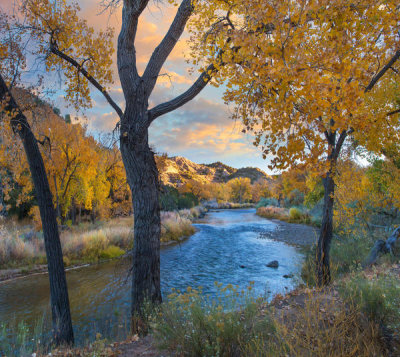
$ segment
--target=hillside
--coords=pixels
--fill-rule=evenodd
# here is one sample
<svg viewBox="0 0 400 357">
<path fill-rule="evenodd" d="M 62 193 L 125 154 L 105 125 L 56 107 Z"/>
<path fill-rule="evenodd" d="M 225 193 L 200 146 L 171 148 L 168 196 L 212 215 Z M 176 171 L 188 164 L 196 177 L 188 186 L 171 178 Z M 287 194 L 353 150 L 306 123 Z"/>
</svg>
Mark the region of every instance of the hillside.
<svg viewBox="0 0 400 357">
<path fill-rule="evenodd" d="M 194 180 L 203 183 L 222 183 L 238 177 L 250 178 L 252 183 L 260 179 L 269 180 L 271 179 L 269 175 L 257 168 L 251 167 L 236 169 L 220 162 L 216 162 L 211 164 L 197 164 L 183 157 L 179 156 L 171 157 L 162 156 L 157 158 L 157 164 L 160 171 L 161 182 L 165 185 L 171 185 L 177 187 L 183 184 L 189 180 Z"/>
</svg>

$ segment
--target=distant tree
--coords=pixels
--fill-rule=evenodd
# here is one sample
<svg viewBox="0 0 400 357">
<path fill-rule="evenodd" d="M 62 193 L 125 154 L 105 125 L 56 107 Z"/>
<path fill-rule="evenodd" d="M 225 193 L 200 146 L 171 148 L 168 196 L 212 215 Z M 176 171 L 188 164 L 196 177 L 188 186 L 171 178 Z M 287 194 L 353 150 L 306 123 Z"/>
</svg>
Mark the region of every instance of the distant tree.
<svg viewBox="0 0 400 357">
<path fill-rule="evenodd" d="M 345 141 L 350 137 L 375 148 L 381 144 L 383 136 L 390 137 L 398 127 L 398 120 L 393 103 L 382 100 L 380 106 L 373 106 L 375 92 L 382 85 L 382 78 L 397 76 L 398 68 L 392 70 L 400 57 L 399 38 L 399 27 L 400 9 L 397 1 L 360 0 L 354 3 L 344 0 L 293 1 L 289 0 L 280 1 L 264 0 L 250 3 L 237 0 L 227 2 L 223 0 L 211 1 L 200 1 L 197 15 L 193 20 L 192 29 L 199 41 L 193 44 L 195 62 L 203 62 L 205 67 L 214 62 L 217 56 L 222 57 L 218 80 L 228 79 L 224 100 L 235 105 L 235 118 L 241 119 L 246 129 L 256 134 L 254 144 L 261 146 L 264 156 L 274 155 L 270 168 L 282 170 L 301 164 L 318 172 L 323 178 L 325 192 L 322 224 L 318 242 L 316 262 L 318 285 L 328 284 L 331 278 L 329 253 L 333 232 L 333 210 L 336 173 L 336 165 Z M 216 17 L 221 20 L 211 31 L 205 30 Z M 224 45 L 229 38 L 229 46 Z"/>
<path fill-rule="evenodd" d="M 251 195 L 252 197 L 252 201 L 256 203 L 262 198 L 266 198 L 271 196 L 271 193 L 270 184 L 267 180 L 263 179 L 258 179 L 252 186 L 252 191 Z"/>
<path fill-rule="evenodd" d="M 230 189 L 230 197 L 233 202 L 242 203 L 247 202 L 251 200 L 251 182 L 249 178 L 244 178 L 241 177 L 230 180 L 227 184 Z"/>
</svg>

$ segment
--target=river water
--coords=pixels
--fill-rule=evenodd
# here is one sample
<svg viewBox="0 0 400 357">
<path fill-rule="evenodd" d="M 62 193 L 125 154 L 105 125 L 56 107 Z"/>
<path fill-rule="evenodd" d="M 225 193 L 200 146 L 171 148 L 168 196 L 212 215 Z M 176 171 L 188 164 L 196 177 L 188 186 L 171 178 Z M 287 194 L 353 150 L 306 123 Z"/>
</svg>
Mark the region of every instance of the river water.
<svg viewBox="0 0 400 357">
<path fill-rule="evenodd" d="M 237 285 L 240 289 L 244 289 L 254 281 L 254 293 L 271 297 L 278 293 L 284 293 L 295 287 L 303 256 L 297 249 L 284 243 L 260 238 L 260 233 L 275 230 L 276 224 L 255 215 L 255 208 L 242 210 L 229 210 L 211 211 L 202 220 L 195 224 L 197 231 L 193 236 L 179 244 L 162 248 L 161 253 L 161 276 L 163 295 L 167 295 L 173 288 L 184 290 L 189 286 L 196 288 L 201 285 L 203 292 L 212 296 L 217 292 L 215 282 Z M 117 260 L 68 271 L 67 276 L 74 329 L 78 343 L 91 338 L 97 332 L 114 337 L 125 334 L 128 329 L 125 316 L 129 316 L 130 295 L 129 260 Z M 49 293 L 48 276 L 43 274 L 31 276 L 0 284 L 0 321 L 25 321 L 29 324 L 45 315 L 49 316 Z M 277 269 L 265 267 L 272 260 L 278 260 L 280 265 Z M 285 274 L 294 274 L 294 278 L 283 278 Z"/>
</svg>

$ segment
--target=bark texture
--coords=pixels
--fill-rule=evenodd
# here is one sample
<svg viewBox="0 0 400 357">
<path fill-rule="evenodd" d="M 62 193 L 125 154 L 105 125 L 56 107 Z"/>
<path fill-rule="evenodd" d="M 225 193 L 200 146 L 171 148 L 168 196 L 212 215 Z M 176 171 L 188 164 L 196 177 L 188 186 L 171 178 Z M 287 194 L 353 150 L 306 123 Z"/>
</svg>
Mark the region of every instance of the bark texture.
<svg viewBox="0 0 400 357">
<path fill-rule="evenodd" d="M 153 153 L 149 147 L 147 137 L 141 138 L 133 133 L 131 133 L 126 136 L 122 136 L 120 143 L 122 156 L 126 170 L 129 185 L 132 191 L 132 197 L 135 221 L 134 228 L 133 268 L 132 287 L 132 303 L 131 308 L 132 316 L 140 314 L 143 301 L 148 300 L 154 303 L 161 303 L 160 272 L 160 223 L 159 190 L 158 173 Z"/>
<path fill-rule="evenodd" d="M 316 269 L 317 282 L 318 286 L 328 285 L 331 281 L 330 260 L 330 248 L 333 235 L 333 218 L 334 198 L 335 186 L 334 177 L 336 170 L 336 165 L 341 149 L 346 138 L 353 130 L 344 130 L 339 134 L 335 131 L 326 131 L 324 134 L 328 143 L 328 154 L 327 161 L 329 169 L 323 180 L 324 188 L 324 202 L 321 228 L 317 246 Z M 331 126 L 334 127 L 334 120 L 331 120 Z"/>
<path fill-rule="evenodd" d="M 329 172 L 323 180 L 324 188 L 324 201 L 322 221 L 320 233 L 318 241 L 317 250 L 317 282 L 319 286 L 330 284 L 331 279 L 330 264 L 330 248 L 333 235 L 333 215 L 334 193 L 334 180 Z"/>
<path fill-rule="evenodd" d="M 68 293 L 61 246 L 55 209 L 53 204 L 53 200 L 48 181 L 43 160 L 35 137 L 26 118 L 20 110 L 17 104 L 9 91 L 5 82 L 0 74 L 0 96 L 1 100 L 6 100 L 5 113 L 13 113 L 11 120 L 11 125 L 22 141 L 29 165 L 39 207 L 42 222 L 50 285 L 50 290 L 54 343 L 59 344 L 73 344 L 74 338 L 70 311 Z"/>
<path fill-rule="evenodd" d="M 193 11 L 193 5 L 192 0 L 182 0 L 180 5 L 167 33 L 154 51 L 142 75 L 138 73 L 136 62 L 135 38 L 137 31 L 139 18 L 150 0 L 123 0 L 121 29 L 118 38 L 117 58 L 118 72 L 126 105 L 123 111 L 105 89 L 78 61 L 62 51 L 58 46 L 54 37 L 50 38 L 50 51 L 70 64 L 96 88 L 100 91 L 119 116 L 120 121 L 117 125 L 120 131 L 120 147 L 129 185 L 132 192 L 132 200 L 134 211 L 134 241 L 132 279 L 132 312 L 133 316 L 141 313 L 141 307 L 144 300 L 148 299 L 154 302 L 161 302 L 160 277 L 160 234 L 159 191 L 158 173 L 153 154 L 148 143 L 148 128 L 155 119 L 184 105 L 196 96 L 209 82 L 217 69 L 211 64 L 187 90 L 175 98 L 149 109 L 148 101 L 165 62 L 183 33 L 187 22 Z"/>
</svg>

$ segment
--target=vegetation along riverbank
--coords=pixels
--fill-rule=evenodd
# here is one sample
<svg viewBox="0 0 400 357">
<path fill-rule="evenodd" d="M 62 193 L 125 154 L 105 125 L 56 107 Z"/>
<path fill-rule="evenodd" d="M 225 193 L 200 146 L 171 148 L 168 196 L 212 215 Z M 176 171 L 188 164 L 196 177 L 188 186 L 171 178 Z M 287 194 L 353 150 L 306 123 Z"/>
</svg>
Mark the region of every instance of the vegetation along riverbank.
<svg viewBox="0 0 400 357">
<path fill-rule="evenodd" d="M 95 223 L 83 223 L 77 226 L 64 227 L 61 233 L 61 239 L 64 255 L 64 265 L 68 268 L 84 265 L 121 257 L 133 248 L 133 217 L 120 217 L 103 222 L 99 221 Z M 47 271 L 46 260 L 41 232 L 34 232 L 32 225 L 25 225 L 8 223 L 8 226 L 1 226 L 0 233 L 0 281 L 6 280 L 21 276 Z M 161 244 L 163 245 L 181 241 L 195 233 L 195 229 L 192 223 L 195 219 L 202 217 L 206 211 L 205 207 L 198 206 L 190 209 L 168 212 L 161 212 L 162 224 Z"/>
<path fill-rule="evenodd" d="M 0 356 L 128 356 L 132 355 L 230 357 L 291 356 L 400 356 L 400 0 L 257 0 L 180 0 L 175 1 L 123 0 L 0 0 L 0 280 Z M 192 224 L 205 211 L 198 205 L 219 211 L 205 224 Z M 34 325 L 45 304 L 50 316 Z M 248 210 L 222 211 L 222 208 L 257 207 Z M 115 274 L 117 264 L 130 262 L 129 266 Z M 4 281 L 31 273 L 38 276 Z M 100 312 L 111 318 L 99 321 Z M 194 235 L 186 243 L 172 244 Z M 65 272 L 86 264 L 90 267 Z"/>
</svg>

